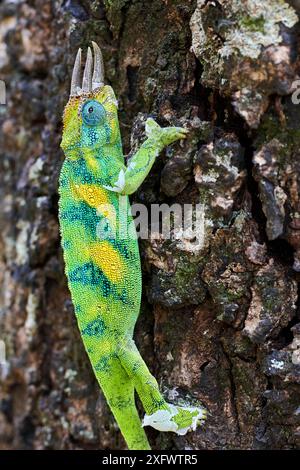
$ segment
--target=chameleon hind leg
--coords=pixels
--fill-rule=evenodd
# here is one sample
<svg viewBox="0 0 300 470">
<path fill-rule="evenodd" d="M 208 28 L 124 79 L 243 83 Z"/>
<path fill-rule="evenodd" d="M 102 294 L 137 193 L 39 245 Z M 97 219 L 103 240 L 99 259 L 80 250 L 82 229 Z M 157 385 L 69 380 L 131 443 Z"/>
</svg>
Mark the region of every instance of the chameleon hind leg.
<svg viewBox="0 0 300 470">
<path fill-rule="evenodd" d="M 105 367 L 100 370 L 97 366 L 94 370 L 98 381 L 125 440 L 129 450 L 150 450 L 151 448 L 146 435 L 141 425 L 141 421 L 136 408 L 134 394 L 134 384 L 132 379 L 130 378 L 117 357 L 112 356 L 108 361 L 105 361 Z"/>
<path fill-rule="evenodd" d="M 132 339 L 128 339 L 124 344 L 120 345 L 118 355 L 121 362 L 128 375 L 132 378 L 134 385 L 141 400 L 146 413 L 142 426 L 151 426 L 160 431 L 172 431 L 182 435 L 191 430 L 195 430 L 198 424 L 204 421 L 206 417 L 206 411 L 203 407 L 181 406 L 177 406 L 167 403 L 159 390 L 158 383 L 149 370 Z"/>
</svg>

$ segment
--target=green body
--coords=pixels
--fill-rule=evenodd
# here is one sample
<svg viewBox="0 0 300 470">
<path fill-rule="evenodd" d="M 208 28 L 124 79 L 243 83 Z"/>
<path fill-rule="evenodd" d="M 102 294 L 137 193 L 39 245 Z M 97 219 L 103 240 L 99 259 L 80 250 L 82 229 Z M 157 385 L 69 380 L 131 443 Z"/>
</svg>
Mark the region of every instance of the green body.
<svg viewBox="0 0 300 470">
<path fill-rule="evenodd" d="M 59 216 L 63 251 L 69 287 L 81 335 L 95 374 L 124 437 L 130 449 L 149 449 L 148 441 L 135 406 L 135 389 L 139 395 L 146 412 L 144 425 L 151 425 L 157 429 L 185 433 L 187 429 L 196 427 L 196 421 L 205 417 L 198 409 L 174 407 L 166 403 L 159 391 L 157 383 L 141 357 L 132 338 L 140 307 L 141 293 L 141 272 L 139 250 L 128 202 L 128 195 L 135 191 L 148 174 L 158 154 L 164 146 L 186 136 L 184 129 L 174 127 L 162 129 L 150 118 L 146 124 L 147 139 L 136 154 L 131 158 L 130 165 L 125 167 L 117 116 L 117 106 L 113 91 L 109 86 L 103 87 L 87 97 L 71 98 L 66 108 L 64 116 L 64 131 L 62 144 L 66 157 L 61 170 L 59 186 Z M 100 107 L 98 122 L 90 124 L 85 122 L 82 108 L 88 100 L 89 109 Z"/>
</svg>

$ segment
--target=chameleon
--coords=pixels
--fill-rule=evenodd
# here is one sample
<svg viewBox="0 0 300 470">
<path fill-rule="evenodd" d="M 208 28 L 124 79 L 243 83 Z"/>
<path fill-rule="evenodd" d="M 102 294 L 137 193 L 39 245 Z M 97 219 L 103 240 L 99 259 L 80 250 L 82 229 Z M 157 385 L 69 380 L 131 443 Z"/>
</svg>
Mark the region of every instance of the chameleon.
<svg viewBox="0 0 300 470">
<path fill-rule="evenodd" d="M 94 373 L 129 449 L 134 450 L 149 450 L 150 446 L 144 428 L 149 425 L 160 431 L 170 431 L 182 436 L 202 424 L 206 417 L 206 410 L 201 406 L 179 406 L 167 402 L 161 393 L 157 382 L 138 351 L 133 338 L 135 324 L 140 311 L 142 279 L 138 240 L 130 210 L 123 209 L 124 202 L 129 204 L 128 196 L 136 191 L 149 173 L 156 158 L 165 147 L 187 137 L 187 130 L 180 127 L 162 127 L 149 117 L 145 124 L 146 139 L 126 165 L 123 153 L 118 118 L 118 104 L 112 87 L 104 84 L 104 68 L 102 52 L 96 43 L 92 42 L 93 51 L 88 47 L 82 80 L 82 48 L 77 53 L 72 74 L 70 96 L 64 110 L 61 147 L 65 155 L 59 178 L 59 217 L 61 240 L 66 274 L 79 330 Z M 135 392 L 139 396 L 145 412 L 142 423 L 136 407 Z"/>
</svg>

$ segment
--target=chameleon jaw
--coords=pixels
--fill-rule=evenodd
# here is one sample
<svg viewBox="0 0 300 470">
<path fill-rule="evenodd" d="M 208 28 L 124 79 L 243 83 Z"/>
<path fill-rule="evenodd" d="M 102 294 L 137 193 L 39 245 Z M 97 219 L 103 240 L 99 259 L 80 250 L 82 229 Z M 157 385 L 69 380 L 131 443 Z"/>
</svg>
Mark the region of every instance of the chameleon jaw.
<svg viewBox="0 0 300 470">
<path fill-rule="evenodd" d="M 103 59 L 101 51 L 99 47 L 96 43 L 92 41 L 93 48 L 94 54 L 94 67 L 93 64 L 93 58 L 92 53 L 90 47 L 88 48 L 86 61 L 83 76 L 82 83 L 81 80 L 81 61 L 82 51 L 79 47 L 76 57 L 73 69 L 71 83 L 70 97 L 83 96 L 87 96 L 91 93 L 100 88 L 104 85 L 104 68 Z"/>
</svg>

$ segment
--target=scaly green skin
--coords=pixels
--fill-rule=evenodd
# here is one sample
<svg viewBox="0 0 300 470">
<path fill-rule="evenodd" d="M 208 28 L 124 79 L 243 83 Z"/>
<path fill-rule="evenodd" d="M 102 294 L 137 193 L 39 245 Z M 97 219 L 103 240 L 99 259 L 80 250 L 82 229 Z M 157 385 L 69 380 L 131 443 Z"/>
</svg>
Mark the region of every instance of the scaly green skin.
<svg viewBox="0 0 300 470">
<path fill-rule="evenodd" d="M 112 87 L 103 86 L 92 93 L 70 99 L 65 109 L 62 147 L 66 156 L 60 175 L 59 190 L 60 197 L 59 215 L 66 273 L 80 332 L 95 374 L 121 430 L 129 449 L 150 449 L 149 444 L 136 409 L 134 394 L 136 389 L 146 412 L 144 425 L 151 425 L 158 429 L 184 433 L 191 428 L 195 429 L 197 422 L 205 418 L 202 408 L 175 407 L 167 403 L 159 391 L 157 382 L 151 374 L 139 353 L 132 338 L 135 324 L 139 313 L 141 294 L 141 272 L 139 251 L 136 237 L 132 236 L 132 217 L 122 209 L 121 204 L 128 202 L 128 195 L 134 192 L 147 176 L 159 152 L 167 145 L 186 136 L 186 130 L 177 127 L 161 128 L 150 118 L 146 123 L 146 133 L 148 137 L 139 150 L 132 158 L 127 168 L 124 163 L 117 113 L 117 103 Z M 92 124 L 86 121 L 87 109 L 92 110 L 91 115 L 97 118 Z M 100 110 L 97 116 L 96 108 Z M 84 106 L 88 101 L 88 108 Z"/>
</svg>

